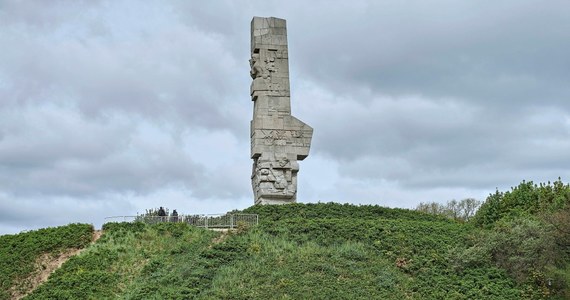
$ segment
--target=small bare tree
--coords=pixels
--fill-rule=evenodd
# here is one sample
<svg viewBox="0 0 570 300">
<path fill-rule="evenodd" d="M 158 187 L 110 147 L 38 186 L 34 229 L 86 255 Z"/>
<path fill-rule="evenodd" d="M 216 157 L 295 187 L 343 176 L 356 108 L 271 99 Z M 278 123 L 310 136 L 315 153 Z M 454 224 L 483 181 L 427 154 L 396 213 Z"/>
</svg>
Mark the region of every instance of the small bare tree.
<svg viewBox="0 0 570 300">
<path fill-rule="evenodd" d="M 475 214 L 478 209 L 482 204 L 484 202 L 475 199 L 473 198 L 468 198 L 460 201 L 460 214 L 465 221 L 469 221 Z"/>
<path fill-rule="evenodd" d="M 467 198 L 460 201 L 454 199 L 444 204 L 436 203 L 438 202 L 420 203 L 416 208 L 416 210 L 431 214 L 445 216 L 454 220 L 467 221 L 472 218 L 479 207 L 481 206 L 482 202 L 473 198 Z"/>
</svg>

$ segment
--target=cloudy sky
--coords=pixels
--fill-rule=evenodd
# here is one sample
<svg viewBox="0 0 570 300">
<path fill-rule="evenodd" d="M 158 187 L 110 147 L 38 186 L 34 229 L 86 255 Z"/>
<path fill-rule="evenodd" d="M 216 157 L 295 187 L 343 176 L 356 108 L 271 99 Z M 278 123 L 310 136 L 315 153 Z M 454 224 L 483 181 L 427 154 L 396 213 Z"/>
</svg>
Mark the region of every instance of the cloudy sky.
<svg viewBox="0 0 570 300">
<path fill-rule="evenodd" d="M 22 1 L 0 0 L 0 234 L 77 222 L 92 223 L 99 227 L 106 216 L 133 215 L 151 207 L 165 206 L 183 213 L 215 213 L 245 208 L 254 203 L 250 184 L 249 125 L 253 108 L 249 95 L 249 27 L 252 16 L 286 18 L 288 26 L 293 115 L 315 128 L 310 157 L 300 163 L 298 202 L 343 202 L 411 208 L 424 201 L 443 202 L 471 197 L 482 200 L 497 188 L 503 190 L 520 183 L 523 179 L 543 182 L 561 177 L 566 183 L 570 178 L 570 2 L 566 1 L 240 1 Z"/>
</svg>

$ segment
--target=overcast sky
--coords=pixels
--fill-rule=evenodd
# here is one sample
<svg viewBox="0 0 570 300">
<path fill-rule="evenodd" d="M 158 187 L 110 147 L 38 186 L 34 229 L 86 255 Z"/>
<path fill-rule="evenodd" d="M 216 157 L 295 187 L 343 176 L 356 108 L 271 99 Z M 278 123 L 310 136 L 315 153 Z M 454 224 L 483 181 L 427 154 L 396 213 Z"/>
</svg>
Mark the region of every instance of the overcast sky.
<svg viewBox="0 0 570 300">
<path fill-rule="evenodd" d="M 287 19 L 293 115 L 315 128 L 310 156 L 300 164 L 298 202 L 335 202 L 413 208 L 420 202 L 470 198 L 484 199 L 497 188 L 504 191 L 526 179 L 541 182 L 570 179 L 570 2 L 566 1 L 230 1 L 22 1 L 0 0 L 0 234 L 76 222 L 91 223 L 99 227 L 106 216 L 133 215 L 161 205 L 185 214 L 225 212 L 252 206 L 249 128 L 253 107 L 249 94 L 250 21 L 253 16 L 273 16 Z"/>
</svg>

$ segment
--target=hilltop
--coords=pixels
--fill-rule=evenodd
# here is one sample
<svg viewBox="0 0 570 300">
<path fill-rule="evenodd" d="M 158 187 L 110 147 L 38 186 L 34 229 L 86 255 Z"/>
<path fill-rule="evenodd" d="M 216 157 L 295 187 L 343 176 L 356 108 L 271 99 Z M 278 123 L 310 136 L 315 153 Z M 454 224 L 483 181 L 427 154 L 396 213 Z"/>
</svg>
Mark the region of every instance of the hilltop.
<svg viewBox="0 0 570 300">
<path fill-rule="evenodd" d="M 502 231 L 521 241 L 530 241 L 512 230 L 533 228 L 538 219 L 525 214 L 518 201 L 518 217 L 500 221 L 478 215 L 473 222 L 460 222 L 440 216 L 402 209 L 330 203 L 250 207 L 242 212 L 259 214 L 260 225 L 254 227 L 240 226 L 232 233 L 220 233 L 177 223 L 164 223 L 149 225 L 142 223 L 108 223 L 103 226 L 104 234 L 97 242 L 90 244 L 92 231 L 89 226 L 68 225 L 83 228 L 78 239 L 66 235 L 62 240 L 77 240 L 71 245 L 62 245 L 63 248 L 85 248 L 81 253 L 71 258 L 50 276 L 49 280 L 24 299 L 311 299 L 565 299 L 568 276 L 567 257 L 547 247 L 549 242 L 536 238 L 540 245 L 525 245 L 522 249 L 534 251 L 527 258 L 523 252 L 516 254 L 501 252 L 501 241 L 509 241 L 508 250 L 521 247 L 505 237 L 497 238 Z M 507 203 L 505 195 L 497 194 L 481 208 L 482 213 L 497 212 L 492 203 Z M 0 237 L 4 239 L 39 238 L 46 233 L 41 231 Z M 21 273 L 14 277 L 2 279 L 3 287 L 13 286 L 13 280 L 25 275 Z M 22 244 L 12 244 L 12 251 L 23 251 Z M 506 263 L 518 260 L 525 261 L 523 267 Z M 498 254 L 511 255 L 503 262 Z M 38 257 L 42 250 L 28 255 Z M 5 261 L 6 250 L 0 258 Z M 539 258 L 548 255 L 552 260 Z"/>
</svg>

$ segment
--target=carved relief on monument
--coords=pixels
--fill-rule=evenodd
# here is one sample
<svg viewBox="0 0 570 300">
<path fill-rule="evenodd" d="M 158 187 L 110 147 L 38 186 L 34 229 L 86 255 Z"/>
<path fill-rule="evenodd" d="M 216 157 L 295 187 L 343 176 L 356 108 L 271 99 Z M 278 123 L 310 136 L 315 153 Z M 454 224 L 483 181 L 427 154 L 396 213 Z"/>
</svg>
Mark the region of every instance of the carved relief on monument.
<svg viewBox="0 0 570 300">
<path fill-rule="evenodd" d="M 265 79 L 269 78 L 269 71 L 268 73 L 266 66 L 265 68 L 265 63 L 260 60 L 259 53 L 255 53 L 251 55 L 253 56 L 250 60 L 250 65 L 251 69 L 250 73 L 251 77 L 255 80 L 257 78 L 261 77 Z"/>
<path fill-rule="evenodd" d="M 283 80 L 285 74 L 281 74 L 281 76 L 273 76 L 276 74 L 280 73 L 278 65 L 276 61 L 279 51 L 266 51 L 262 57 L 260 53 L 252 53 L 252 56 L 250 60 L 250 74 L 253 80 L 251 87 L 251 95 L 255 91 L 262 91 L 266 90 L 276 92 L 278 93 L 288 89 L 288 85 Z M 288 94 L 284 94 L 286 97 Z"/>
<path fill-rule="evenodd" d="M 263 144 L 268 146 L 273 145 L 288 145 L 300 147 L 310 147 L 310 137 L 305 137 L 306 133 L 302 130 L 289 130 L 269 129 L 267 130 L 256 130 L 252 138 L 257 139 L 263 139 Z M 311 133 L 307 129 L 307 134 Z"/>
<path fill-rule="evenodd" d="M 264 157 L 256 159 L 253 172 L 252 183 L 256 194 L 270 196 L 280 198 L 291 198 L 295 197 L 296 191 L 296 174 L 298 170 L 297 164 L 292 164 L 290 160 L 284 155 L 277 155 L 274 157 Z"/>
</svg>

